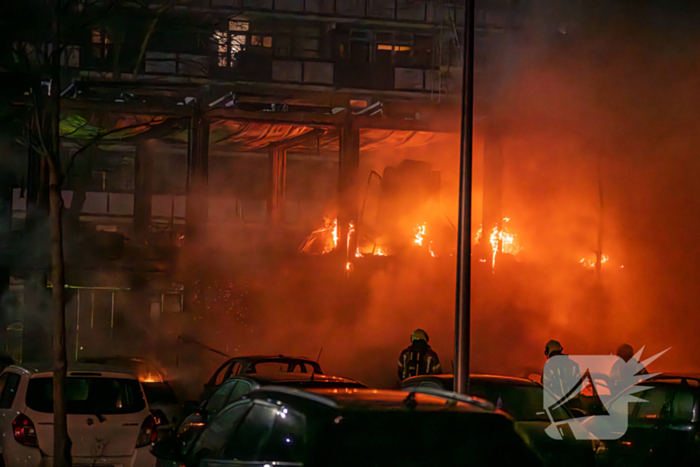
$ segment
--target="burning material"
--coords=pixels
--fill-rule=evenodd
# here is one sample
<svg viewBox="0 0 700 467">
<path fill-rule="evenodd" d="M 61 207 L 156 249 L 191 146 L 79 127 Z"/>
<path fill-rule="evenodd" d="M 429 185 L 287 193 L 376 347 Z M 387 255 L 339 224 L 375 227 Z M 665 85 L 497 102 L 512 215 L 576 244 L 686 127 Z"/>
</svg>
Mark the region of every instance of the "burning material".
<svg viewBox="0 0 700 467">
<path fill-rule="evenodd" d="M 380 246 L 377 246 L 374 252 L 374 255 L 377 256 L 387 256 L 387 250 Z"/>
<path fill-rule="evenodd" d="M 592 268 L 596 267 L 596 263 L 597 259 L 595 258 L 586 260 L 585 258 L 581 258 L 580 263 L 585 267 Z M 601 256 L 601 264 L 606 264 L 609 260 L 609 256 L 604 254 L 602 255 Z"/>
<path fill-rule="evenodd" d="M 140 374 L 138 377 L 139 381 L 143 383 L 161 383 L 163 382 L 163 378 L 160 374 L 156 374 L 152 373 L 148 373 Z"/>
<path fill-rule="evenodd" d="M 324 218 L 324 227 L 314 231 L 308 236 L 300 246 L 299 249 L 302 253 L 313 254 L 326 254 L 334 250 L 338 244 L 338 230 L 337 219 Z"/>
<path fill-rule="evenodd" d="M 421 225 L 419 225 L 414 228 L 414 243 L 421 246 L 423 245 L 423 243 L 426 231 L 426 224 L 425 222 Z"/>
<path fill-rule="evenodd" d="M 517 242 L 517 235 L 511 232 L 506 225 L 510 220 L 509 218 L 503 218 L 503 222 L 500 231 L 498 225 L 494 226 L 489 236 L 489 242 L 492 253 L 492 268 L 495 268 L 496 259 L 497 253 L 504 253 L 512 255 L 516 255 L 524 248 Z M 475 239 L 475 244 L 481 244 L 483 236 L 483 226 L 480 226 Z M 487 262 L 484 260 L 479 260 L 482 262 Z"/>
</svg>

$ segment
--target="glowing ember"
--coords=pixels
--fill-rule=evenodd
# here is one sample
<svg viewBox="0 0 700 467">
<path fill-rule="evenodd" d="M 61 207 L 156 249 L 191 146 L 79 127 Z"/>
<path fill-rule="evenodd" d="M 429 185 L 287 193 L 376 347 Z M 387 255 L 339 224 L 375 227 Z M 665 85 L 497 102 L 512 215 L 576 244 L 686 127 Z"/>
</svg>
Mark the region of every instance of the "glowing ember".
<svg viewBox="0 0 700 467">
<path fill-rule="evenodd" d="M 436 257 L 435 253 L 432 248 L 433 241 L 430 241 L 429 246 L 429 250 L 430 254 L 432 257 Z"/>
<path fill-rule="evenodd" d="M 594 268 L 596 265 L 596 260 L 595 258 L 586 260 L 585 258 L 581 258 L 580 263 L 585 267 Z M 601 257 L 601 264 L 606 264 L 609 260 L 609 256 L 604 254 Z"/>
<path fill-rule="evenodd" d="M 385 249 L 381 247 L 377 246 L 375 251 L 374 254 L 376 256 L 387 256 L 387 253 Z"/>
<path fill-rule="evenodd" d="M 415 237 L 414 239 L 414 243 L 418 245 L 423 245 L 423 242 L 426 231 L 426 224 L 425 222 L 421 225 L 419 225 L 414 228 L 414 233 Z"/>
<path fill-rule="evenodd" d="M 363 257 L 362 253 L 361 252 L 359 246 L 356 250 L 355 257 Z"/>
<path fill-rule="evenodd" d="M 351 237 L 355 231 L 354 223 L 351 221 L 349 224 L 349 226 L 347 238 L 347 249 L 346 251 L 350 252 L 350 245 Z M 336 229 L 336 245 L 337 243 L 337 227 Z"/>
<path fill-rule="evenodd" d="M 346 265 L 346 269 L 347 271 L 351 271 L 352 267 L 352 263 L 351 262 L 347 262 Z"/>
<path fill-rule="evenodd" d="M 496 259 L 497 253 L 505 253 L 513 255 L 517 255 L 523 248 L 517 241 L 517 235 L 511 232 L 506 225 L 510 220 L 509 218 L 504 218 L 501 229 L 496 225 L 491 231 L 489 238 L 492 254 L 492 268 L 495 268 Z M 483 237 L 483 228 L 481 225 L 475 237 L 475 243 L 480 244 Z M 484 260 L 480 260 L 480 262 L 487 262 Z"/>
<path fill-rule="evenodd" d="M 163 377 L 157 374 L 147 373 L 145 374 L 141 374 L 138 378 L 140 382 L 145 383 L 162 383 L 163 381 Z"/>
</svg>

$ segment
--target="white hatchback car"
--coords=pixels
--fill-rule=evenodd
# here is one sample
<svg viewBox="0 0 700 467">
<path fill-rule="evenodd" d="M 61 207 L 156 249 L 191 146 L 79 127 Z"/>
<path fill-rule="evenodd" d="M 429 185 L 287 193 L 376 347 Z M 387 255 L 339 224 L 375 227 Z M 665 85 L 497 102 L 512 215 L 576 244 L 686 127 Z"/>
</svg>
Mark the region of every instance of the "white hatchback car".
<svg viewBox="0 0 700 467">
<path fill-rule="evenodd" d="M 149 451 L 149 445 L 157 439 L 156 423 L 151 415 L 138 379 L 126 370 L 107 366 L 82 365 L 69 368 L 66 387 L 68 415 L 68 430 L 72 443 L 73 466 L 138 467 L 155 466 L 156 460 Z M 37 467 L 53 465 L 53 375 L 50 367 L 42 368 L 23 365 L 6 367 L 0 376 L 0 467 L 26 466 Z"/>
</svg>

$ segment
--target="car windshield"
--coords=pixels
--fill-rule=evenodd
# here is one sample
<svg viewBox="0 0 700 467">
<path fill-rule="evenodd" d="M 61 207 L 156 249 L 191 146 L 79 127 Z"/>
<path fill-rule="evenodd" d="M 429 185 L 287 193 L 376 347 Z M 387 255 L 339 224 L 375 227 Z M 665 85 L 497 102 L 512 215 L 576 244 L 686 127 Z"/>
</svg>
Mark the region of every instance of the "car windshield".
<svg viewBox="0 0 700 467">
<path fill-rule="evenodd" d="M 319 428 L 319 435 L 313 440 L 317 447 L 313 452 L 322 457 L 318 459 L 319 463 L 336 467 L 375 466 L 398 466 L 402 467 L 436 465 L 463 466 L 476 465 L 487 456 L 497 462 L 492 465 L 508 465 L 523 455 L 524 443 L 514 432 L 509 421 L 503 417 L 488 413 L 399 411 L 365 411 L 347 412 L 337 417 L 328 425 Z M 441 446 L 441 449 L 425 449 L 424 446 Z"/>
<path fill-rule="evenodd" d="M 499 384 L 489 385 L 484 385 L 473 382 L 470 386 L 469 394 L 473 396 L 482 398 L 493 403 L 495 407 L 505 411 L 515 419 L 519 421 L 549 421 L 549 417 L 543 408 L 543 390 L 540 386 L 520 385 L 503 385 Z M 563 407 L 550 410 L 552 417 L 555 421 L 560 421 L 569 419 L 573 417 Z"/>
<path fill-rule="evenodd" d="M 126 414 L 139 412 L 145 408 L 146 404 L 138 381 L 133 379 L 127 379 L 96 377 L 68 377 L 66 384 L 67 410 L 69 414 Z M 32 378 L 28 386 L 26 398 L 26 403 L 29 408 L 38 412 L 49 413 L 53 412 L 53 378 L 48 377 Z"/>
</svg>

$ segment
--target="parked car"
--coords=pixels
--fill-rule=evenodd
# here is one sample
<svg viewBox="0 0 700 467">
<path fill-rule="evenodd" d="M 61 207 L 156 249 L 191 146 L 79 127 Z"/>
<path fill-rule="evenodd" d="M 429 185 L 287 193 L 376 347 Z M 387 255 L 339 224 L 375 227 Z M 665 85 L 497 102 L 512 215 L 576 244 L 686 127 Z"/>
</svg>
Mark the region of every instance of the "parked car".
<svg viewBox="0 0 700 467">
<path fill-rule="evenodd" d="M 156 444 L 152 453 L 165 462 L 176 462 L 184 466 L 265 465 L 343 467 L 481 466 L 485 467 L 515 465 L 520 467 L 541 466 L 541 461 L 516 432 L 510 418 L 494 411 L 492 405 L 466 398 L 422 393 L 420 388 L 410 391 L 395 391 L 360 389 L 311 389 L 307 391 L 271 386 L 254 391 L 222 410 L 192 445 L 183 452 L 181 443 L 172 438 Z"/>
<path fill-rule="evenodd" d="M 218 387 L 213 394 L 199 403 L 194 412 L 184 419 L 177 432 L 181 440 L 185 443 L 190 442 L 197 434 L 205 429 L 208 424 L 223 408 L 252 391 L 271 385 L 304 389 L 317 388 L 335 389 L 354 388 L 367 388 L 364 384 L 357 381 L 341 377 L 323 375 L 290 373 L 277 373 L 268 375 L 262 375 L 236 376 L 231 378 Z"/>
<path fill-rule="evenodd" d="M 177 429 L 183 418 L 181 411 L 181 406 L 169 382 L 165 380 L 163 373 L 147 360 L 139 357 L 119 356 L 109 356 L 107 357 L 98 357 L 82 358 L 80 362 L 95 364 L 115 366 L 130 370 L 140 381 L 150 409 L 158 426 L 159 433 L 163 434 L 173 430 Z"/>
<path fill-rule="evenodd" d="M 700 464 L 700 375 L 664 374 L 639 384 L 651 388 L 633 395 L 645 401 L 629 404 L 628 430 L 619 440 L 608 442 L 610 457 L 617 460 L 613 465 L 630 465 L 641 466 L 672 465 L 676 466 L 695 465 Z"/>
<path fill-rule="evenodd" d="M 231 358 L 222 364 L 214 373 L 208 382 L 205 384 L 201 399 L 208 397 L 215 389 L 225 381 L 234 376 L 255 374 L 296 373 L 322 375 L 323 373 L 319 363 L 304 357 L 292 357 L 280 355 L 274 356 L 247 356 Z"/>
<path fill-rule="evenodd" d="M 543 388 L 540 384 L 527 379 L 501 376 L 473 375 L 470 378 L 469 394 L 486 400 L 494 404 L 496 408 L 505 411 L 515 419 L 516 428 L 526 435 L 543 460 L 545 466 L 592 466 L 596 464 L 595 457 L 596 451 L 605 449 L 602 443 L 575 439 L 572 433 L 567 433 L 563 440 L 552 439 L 544 431 L 551 424 L 551 420 L 543 408 Z M 407 390 L 417 387 L 437 388 L 451 391 L 453 387 L 453 375 L 428 375 L 409 378 L 401 383 L 402 389 Z M 563 406 L 550 411 L 554 421 L 572 420 L 583 413 L 574 414 Z"/>
<path fill-rule="evenodd" d="M 117 465 L 133 467 L 154 466 L 156 461 L 147 447 L 156 440 L 157 429 L 137 378 L 123 370 L 107 366 L 89 365 L 76 365 L 69 368 L 66 389 L 68 416 L 68 433 L 72 440 L 72 456 L 75 465 Z M 51 465 L 53 452 L 53 374 L 51 368 L 26 365 L 18 366 L 6 367 L 0 376 L 0 466 L 40 466 Z"/>
</svg>

